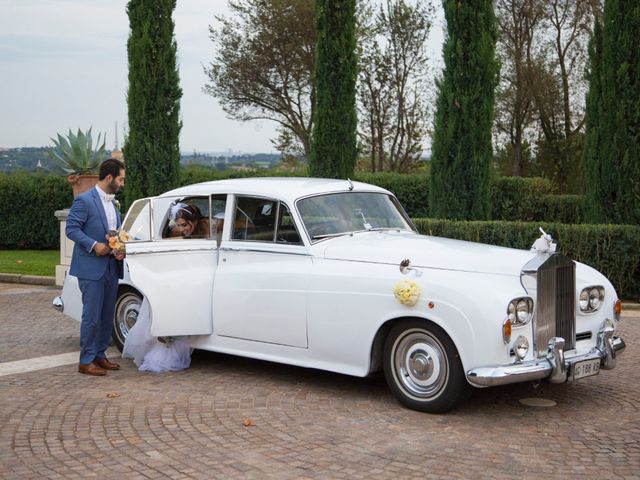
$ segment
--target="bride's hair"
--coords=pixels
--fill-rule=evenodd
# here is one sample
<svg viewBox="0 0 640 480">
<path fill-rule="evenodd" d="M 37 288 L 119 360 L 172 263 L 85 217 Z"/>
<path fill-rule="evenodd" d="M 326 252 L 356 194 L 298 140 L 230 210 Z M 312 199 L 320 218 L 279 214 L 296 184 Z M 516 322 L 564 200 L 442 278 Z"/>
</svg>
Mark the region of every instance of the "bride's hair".
<svg viewBox="0 0 640 480">
<path fill-rule="evenodd" d="M 182 218 L 188 221 L 194 222 L 198 222 L 202 217 L 201 213 L 197 206 L 193 205 L 189 205 L 184 203 L 179 203 L 173 207 L 172 210 L 174 221 Z"/>
</svg>

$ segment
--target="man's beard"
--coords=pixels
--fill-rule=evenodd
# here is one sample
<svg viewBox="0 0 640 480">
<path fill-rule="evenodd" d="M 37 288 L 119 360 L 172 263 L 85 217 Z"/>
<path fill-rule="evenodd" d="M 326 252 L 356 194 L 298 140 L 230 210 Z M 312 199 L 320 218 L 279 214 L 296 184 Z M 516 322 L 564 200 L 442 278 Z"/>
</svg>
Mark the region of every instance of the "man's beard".
<svg viewBox="0 0 640 480">
<path fill-rule="evenodd" d="M 119 190 L 119 188 L 117 184 L 115 179 L 113 179 L 107 186 L 109 192 L 106 193 L 114 194 L 118 192 Z"/>
</svg>

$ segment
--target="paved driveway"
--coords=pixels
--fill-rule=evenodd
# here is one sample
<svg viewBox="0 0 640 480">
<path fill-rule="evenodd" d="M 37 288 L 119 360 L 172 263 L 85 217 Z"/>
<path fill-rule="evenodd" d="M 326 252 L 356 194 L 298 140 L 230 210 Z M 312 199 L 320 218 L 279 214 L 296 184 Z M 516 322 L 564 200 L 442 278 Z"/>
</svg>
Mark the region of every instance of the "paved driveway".
<svg viewBox="0 0 640 480">
<path fill-rule="evenodd" d="M 78 324 L 51 309 L 50 301 L 60 291 L 56 288 L 0 284 L 0 479 L 108 478 L 145 479 L 166 478 L 381 479 L 392 478 L 565 479 L 640 478 L 640 312 L 627 313 L 620 329 L 628 345 L 615 370 L 569 385 L 516 385 L 477 391 L 463 407 L 446 415 L 423 414 L 401 407 L 388 392 L 382 377 L 364 379 L 204 352 L 195 352 L 190 370 L 164 374 L 139 373 L 129 359 L 121 362 L 124 369 L 101 378 L 78 375 L 73 357 L 59 355 L 78 351 Z M 44 363 L 59 361 L 64 365 L 27 371 L 32 362 L 13 362 L 46 356 Z M 555 407 L 529 407 L 519 401 L 527 397 L 554 401 Z M 26 366 L 17 373 L 2 373 L 2 367 Z"/>
</svg>

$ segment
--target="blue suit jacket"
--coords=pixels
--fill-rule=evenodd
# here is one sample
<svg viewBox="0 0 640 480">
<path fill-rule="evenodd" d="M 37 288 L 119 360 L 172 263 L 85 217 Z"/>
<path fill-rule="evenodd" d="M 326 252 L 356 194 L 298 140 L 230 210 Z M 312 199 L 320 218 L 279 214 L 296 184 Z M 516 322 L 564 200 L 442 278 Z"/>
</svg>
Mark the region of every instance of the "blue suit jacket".
<svg viewBox="0 0 640 480">
<path fill-rule="evenodd" d="M 70 269 L 70 274 L 82 279 L 97 280 L 104 276 L 109 262 L 113 257 L 111 255 L 105 256 L 98 256 L 91 250 L 94 242 L 106 243 L 106 236 L 108 232 L 108 221 L 99 195 L 95 187 L 78 196 L 74 200 L 67 219 L 65 232 L 68 238 L 74 242 L 74 246 Z M 119 278 L 123 278 L 123 261 L 117 261 Z M 116 208 L 117 229 L 121 226 L 120 214 Z"/>
</svg>

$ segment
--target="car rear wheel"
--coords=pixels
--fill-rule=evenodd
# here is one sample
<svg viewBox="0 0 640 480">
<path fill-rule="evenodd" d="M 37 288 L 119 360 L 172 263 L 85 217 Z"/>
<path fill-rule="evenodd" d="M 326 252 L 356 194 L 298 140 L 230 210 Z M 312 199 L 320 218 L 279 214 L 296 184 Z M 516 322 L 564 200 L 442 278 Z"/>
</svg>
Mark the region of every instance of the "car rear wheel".
<svg viewBox="0 0 640 480">
<path fill-rule="evenodd" d="M 388 386 L 402 404 L 412 409 L 432 413 L 444 413 L 454 408 L 469 396 L 471 388 L 466 380 L 461 362 L 456 347 L 446 333 L 436 325 L 418 320 L 400 322 L 392 328 L 386 340 L 383 359 L 385 376 Z"/>
<path fill-rule="evenodd" d="M 125 340 L 131 328 L 135 325 L 142 301 L 142 295 L 131 287 L 121 287 L 118 292 L 113 323 L 113 340 L 116 347 L 122 352 Z"/>
</svg>

